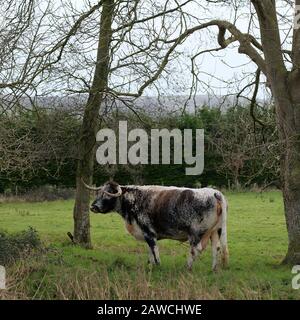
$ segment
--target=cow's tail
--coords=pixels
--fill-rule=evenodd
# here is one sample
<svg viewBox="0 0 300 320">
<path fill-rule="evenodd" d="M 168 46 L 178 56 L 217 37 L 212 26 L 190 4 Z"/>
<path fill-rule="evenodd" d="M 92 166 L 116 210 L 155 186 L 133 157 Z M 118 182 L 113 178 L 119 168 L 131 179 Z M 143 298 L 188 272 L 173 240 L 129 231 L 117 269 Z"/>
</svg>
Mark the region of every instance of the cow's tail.
<svg viewBox="0 0 300 320">
<path fill-rule="evenodd" d="M 227 222 L 228 204 L 223 194 L 221 203 L 222 209 L 221 224 L 221 228 L 219 236 L 220 236 L 221 249 L 222 255 L 222 260 L 223 266 L 227 266 L 229 262 L 229 253 L 227 241 Z"/>
</svg>

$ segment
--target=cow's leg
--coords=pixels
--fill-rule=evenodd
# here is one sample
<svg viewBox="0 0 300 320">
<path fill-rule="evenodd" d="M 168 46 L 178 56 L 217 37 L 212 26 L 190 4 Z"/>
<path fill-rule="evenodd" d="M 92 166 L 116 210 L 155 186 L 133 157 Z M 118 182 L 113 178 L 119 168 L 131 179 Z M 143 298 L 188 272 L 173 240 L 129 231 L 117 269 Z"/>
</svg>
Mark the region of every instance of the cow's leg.
<svg viewBox="0 0 300 320">
<path fill-rule="evenodd" d="M 188 257 L 188 261 L 187 263 L 188 269 L 192 270 L 192 265 L 194 261 L 197 257 L 200 254 L 204 251 L 207 245 L 211 235 L 211 230 L 206 230 L 208 231 L 195 233 L 189 236 L 189 240 L 191 248 L 190 252 L 190 256 Z"/>
<path fill-rule="evenodd" d="M 149 262 L 152 264 L 160 264 L 159 251 L 157 244 L 157 240 L 152 236 L 148 234 L 145 234 L 144 236 L 147 243 L 149 247 Z"/>
<path fill-rule="evenodd" d="M 220 259 L 219 259 L 221 247 L 219 236 L 217 231 L 214 231 L 211 235 L 212 254 L 212 269 L 213 271 L 217 271 Z"/>
<path fill-rule="evenodd" d="M 191 270 L 192 268 L 193 263 L 198 255 L 199 255 L 200 252 L 201 254 L 201 249 L 197 246 L 191 245 L 190 252 L 190 254 L 188 258 L 187 265 L 188 269 Z M 200 245 L 201 247 L 201 244 Z"/>
<path fill-rule="evenodd" d="M 190 271 L 192 268 L 193 263 L 197 257 L 203 250 L 203 248 L 201 242 L 201 235 L 199 236 L 195 234 L 191 235 L 190 235 L 189 239 L 190 245 L 190 254 L 187 261 L 187 266 Z"/>
</svg>

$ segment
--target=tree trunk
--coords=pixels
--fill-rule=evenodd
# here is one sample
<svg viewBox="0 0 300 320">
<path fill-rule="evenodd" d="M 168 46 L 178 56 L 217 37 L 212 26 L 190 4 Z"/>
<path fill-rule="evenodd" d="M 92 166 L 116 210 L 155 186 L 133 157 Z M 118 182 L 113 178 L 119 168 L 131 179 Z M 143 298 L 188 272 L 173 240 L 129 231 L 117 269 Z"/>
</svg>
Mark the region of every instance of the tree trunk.
<svg viewBox="0 0 300 320">
<path fill-rule="evenodd" d="M 286 147 L 284 159 L 283 163 L 281 167 L 285 176 L 284 178 L 283 193 L 285 213 L 286 220 L 288 233 L 288 251 L 285 258 L 283 262 L 295 265 L 300 263 L 300 184 L 300 163 L 299 158 L 300 150 L 299 141 L 298 145 L 290 145 Z M 297 161 L 295 158 L 295 153 L 297 153 Z"/>
<path fill-rule="evenodd" d="M 91 185 L 93 175 L 95 151 L 96 134 L 99 128 L 99 111 L 104 92 L 107 86 L 110 57 L 110 44 L 112 36 L 111 28 L 113 18 L 114 4 L 114 0 L 104 0 L 101 16 L 97 57 L 97 61 L 95 69 L 93 81 L 84 113 L 79 142 L 78 153 L 78 158 L 76 178 L 76 191 L 75 204 L 73 213 L 74 223 L 74 242 L 87 248 L 91 248 L 89 209 L 89 192 L 83 185 L 82 180 Z"/>
<path fill-rule="evenodd" d="M 294 28 L 292 51 L 292 58 L 293 66 L 292 71 L 288 71 L 284 62 L 276 9 L 276 2 L 273 0 L 251 0 L 258 16 L 265 64 L 264 72 L 270 85 L 275 102 L 276 110 L 277 123 L 281 145 L 281 173 L 284 207 L 289 240 L 288 251 L 284 260 L 285 263 L 300 264 L 300 137 L 300 77 L 299 73 L 300 57 L 298 50 L 300 45 L 300 29 Z M 300 0 L 296 0 L 296 4 L 300 4 Z"/>
<path fill-rule="evenodd" d="M 288 251 L 283 263 L 296 264 L 300 264 L 300 93 L 298 89 L 300 86 L 300 77 L 297 73 L 291 72 L 289 73 L 273 73 L 273 77 L 271 83 L 273 94 L 275 99 L 277 123 L 279 132 L 281 160 L 281 176 L 285 215 L 288 234 Z"/>
<path fill-rule="evenodd" d="M 288 90 L 291 100 L 291 104 L 280 109 L 285 112 L 279 112 L 278 117 L 280 136 L 284 143 L 281 162 L 281 169 L 283 184 L 283 193 L 285 213 L 289 241 L 287 254 L 283 262 L 291 264 L 300 264 L 300 94 L 299 90 L 300 84 L 300 78 L 298 74 L 295 78 L 293 73 L 289 76 L 288 86 Z"/>
<path fill-rule="evenodd" d="M 239 174 L 239 166 L 236 166 L 234 170 L 234 186 L 235 190 L 240 190 Z"/>
</svg>

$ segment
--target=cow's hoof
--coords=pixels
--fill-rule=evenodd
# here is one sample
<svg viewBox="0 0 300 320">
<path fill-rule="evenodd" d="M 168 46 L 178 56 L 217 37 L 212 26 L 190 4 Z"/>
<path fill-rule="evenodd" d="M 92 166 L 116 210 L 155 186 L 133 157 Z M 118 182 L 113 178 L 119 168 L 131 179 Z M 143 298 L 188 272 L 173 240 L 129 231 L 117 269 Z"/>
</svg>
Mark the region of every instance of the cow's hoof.
<svg viewBox="0 0 300 320">
<path fill-rule="evenodd" d="M 161 262 L 160 264 L 160 260 L 159 262 L 155 262 L 148 260 L 147 263 L 149 266 L 154 266 L 152 267 L 156 266 L 160 266 Z"/>
<path fill-rule="evenodd" d="M 193 267 L 194 258 L 193 260 L 190 256 L 187 260 L 186 266 L 187 266 L 188 271 L 192 271 L 192 265 Z"/>
<path fill-rule="evenodd" d="M 190 265 L 188 262 L 186 266 L 188 271 L 191 272 L 192 270 L 193 269 L 191 263 Z"/>
<path fill-rule="evenodd" d="M 216 266 L 212 268 L 212 272 L 215 273 L 219 273 L 220 269 L 220 267 L 218 266 Z"/>
</svg>

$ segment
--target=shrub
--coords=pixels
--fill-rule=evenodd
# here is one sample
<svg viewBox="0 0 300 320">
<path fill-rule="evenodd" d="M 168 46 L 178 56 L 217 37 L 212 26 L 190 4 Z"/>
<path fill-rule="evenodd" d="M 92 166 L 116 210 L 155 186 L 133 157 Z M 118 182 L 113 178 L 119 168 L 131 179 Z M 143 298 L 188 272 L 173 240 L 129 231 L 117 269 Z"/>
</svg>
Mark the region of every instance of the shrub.
<svg viewBox="0 0 300 320">
<path fill-rule="evenodd" d="M 36 230 L 31 227 L 27 228 L 29 229 L 13 234 L 9 234 L 4 231 L 0 231 L 0 265 L 7 265 L 18 259 L 22 256 L 26 255 L 35 248 L 39 248 L 41 244 L 39 236 Z"/>
<path fill-rule="evenodd" d="M 40 186 L 31 189 L 22 191 L 17 195 L 7 192 L 0 196 L 0 202 L 16 202 L 20 201 L 33 202 L 52 201 L 59 200 L 66 200 L 74 198 L 74 193 L 75 193 L 73 188 L 59 187 L 52 185 L 43 185 L 45 186 Z"/>
<path fill-rule="evenodd" d="M 41 186 L 33 189 L 25 193 L 22 197 L 25 201 L 36 202 L 44 201 L 65 200 L 70 199 L 74 197 L 74 189 L 70 188 L 61 188 L 56 186 L 46 185 L 45 186 Z"/>
</svg>

